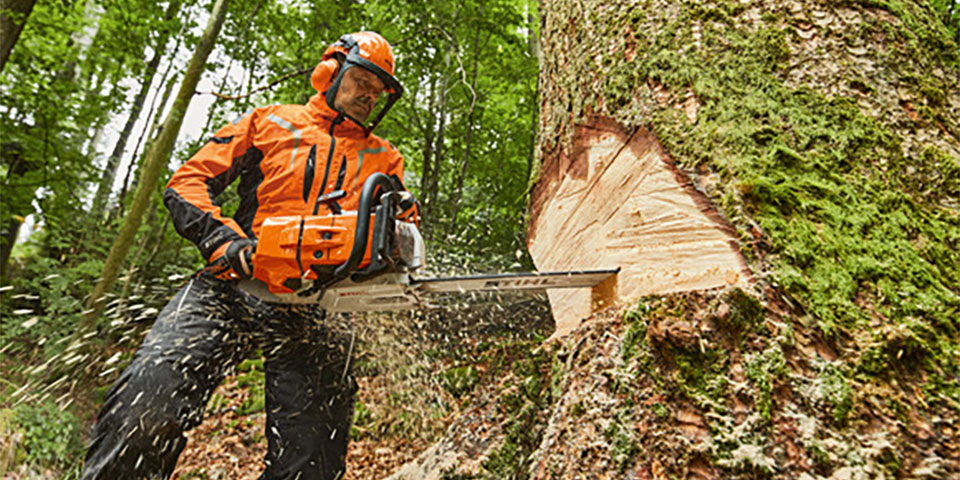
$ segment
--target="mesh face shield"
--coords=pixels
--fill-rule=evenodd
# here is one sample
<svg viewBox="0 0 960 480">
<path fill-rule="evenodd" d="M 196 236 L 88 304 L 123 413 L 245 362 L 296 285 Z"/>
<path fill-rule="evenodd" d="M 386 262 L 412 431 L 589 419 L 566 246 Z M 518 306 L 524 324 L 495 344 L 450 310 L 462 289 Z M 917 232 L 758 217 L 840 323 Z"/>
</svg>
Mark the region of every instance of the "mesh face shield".
<svg viewBox="0 0 960 480">
<path fill-rule="evenodd" d="M 403 88 L 396 78 L 375 63 L 361 56 L 359 52 L 360 48 L 356 42 L 352 42 L 348 54 L 344 57 L 340 71 L 325 96 L 328 106 L 347 118 L 361 126 L 368 135 L 382 120 L 386 114 L 394 104 L 402 96 Z M 366 119 L 370 120 L 366 124 L 359 119 L 336 107 L 335 102 L 337 94 L 341 87 L 344 75 L 348 70 L 356 67 L 360 67 L 376 75 L 384 83 L 384 90 L 375 103 Z"/>
</svg>

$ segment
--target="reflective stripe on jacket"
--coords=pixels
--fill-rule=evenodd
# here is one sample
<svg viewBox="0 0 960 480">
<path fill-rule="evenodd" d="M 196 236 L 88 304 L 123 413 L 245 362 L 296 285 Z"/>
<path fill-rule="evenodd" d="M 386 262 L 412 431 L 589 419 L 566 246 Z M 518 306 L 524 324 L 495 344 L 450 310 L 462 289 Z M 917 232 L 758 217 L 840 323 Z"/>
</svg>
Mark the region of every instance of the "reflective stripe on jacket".
<svg viewBox="0 0 960 480">
<path fill-rule="evenodd" d="M 283 105 L 258 108 L 225 126 L 171 177 L 164 195 L 164 202 L 171 213 L 175 227 L 181 235 L 197 244 L 206 260 L 222 245 L 238 238 L 256 238 L 265 218 L 288 215 L 322 215 L 341 210 L 356 210 L 364 180 L 375 171 L 403 178 L 403 158 L 394 146 L 373 134 L 367 136 L 361 127 L 330 109 L 321 94 L 315 94 L 306 105 Z M 240 206 L 232 219 L 223 216 L 214 199 L 239 177 Z M 347 195 L 328 206 L 319 202 L 321 195 L 343 189 Z"/>
</svg>

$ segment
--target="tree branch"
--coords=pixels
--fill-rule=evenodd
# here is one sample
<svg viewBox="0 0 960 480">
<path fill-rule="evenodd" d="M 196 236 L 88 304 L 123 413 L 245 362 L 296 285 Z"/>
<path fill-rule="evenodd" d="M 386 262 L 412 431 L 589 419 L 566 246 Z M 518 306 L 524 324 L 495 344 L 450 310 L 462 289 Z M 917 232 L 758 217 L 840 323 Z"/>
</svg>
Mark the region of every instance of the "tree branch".
<svg viewBox="0 0 960 480">
<path fill-rule="evenodd" d="M 218 92 L 195 92 L 199 95 L 206 94 L 212 95 L 220 99 L 227 100 L 237 100 L 246 98 L 252 95 L 272 88 L 284 81 L 296 76 L 312 71 L 314 67 L 310 67 L 295 72 L 291 72 L 286 74 L 267 85 L 260 87 L 242 95 L 230 96 L 232 95 L 225 95 Z"/>
</svg>

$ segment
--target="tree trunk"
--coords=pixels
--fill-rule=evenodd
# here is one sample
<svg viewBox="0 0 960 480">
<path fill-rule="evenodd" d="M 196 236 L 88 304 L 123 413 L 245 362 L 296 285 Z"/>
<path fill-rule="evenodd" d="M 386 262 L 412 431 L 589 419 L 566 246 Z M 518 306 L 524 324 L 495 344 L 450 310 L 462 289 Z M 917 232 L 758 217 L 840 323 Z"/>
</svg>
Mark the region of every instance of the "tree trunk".
<svg viewBox="0 0 960 480">
<path fill-rule="evenodd" d="M 146 98 L 151 86 L 161 57 L 160 52 L 155 50 L 153 56 L 145 68 L 145 76 L 142 80 L 141 86 L 135 98 L 126 122 L 103 169 L 93 201 L 91 213 L 98 219 L 102 219 L 104 210 L 115 180 L 117 170 L 126 147 L 127 141 L 139 116 Z"/>
<path fill-rule="evenodd" d="M 16 242 L 23 219 L 30 211 L 22 205 L 11 204 L 4 213 L 9 214 L 9 218 L 0 218 L 0 261 L 0 285 L 4 284 L 8 278 L 10 257 Z M 19 177 L 31 170 L 32 166 L 28 159 L 24 156 L 22 147 L 14 142 L 0 146 L 0 164 L 8 167 L 7 177 Z M 23 188 L 29 188 L 31 192 L 36 190 L 36 187 L 19 187 Z M 6 194 L 12 196 L 11 191 Z"/>
<path fill-rule="evenodd" d="M 98 95 L 104 83 L 109 82 L 110 86 L 105 98 L 114 98 L 121 80 L 122 66 L 117 64 L 116 69 L 109 75 L 104 78 L 98 78 L 96 84 L 86 92 L 86 97 L 85 102 L 99 102 Z M 100 141 L 105 133 L 106 125 L 109 121 L 109 115 L 100 115 L 93 127 L 94 132 L 93 136 L 88 139 L 85 151 L 87 156 L 96 161 L 100 155 L 97 149 Z"/>
<path fill-rule="evenodd" d="M 4 238 L 0 238 L 0 285 L 6 284 L 8 274 L 9 262 L 12 252 L 13 246 L 15 245 L 21 226 L 23 222 L 18 218 L 9 218 L 0 229 Z"/>
<path fill-rule="evenodd" d="M 243 29 L 238 37 L 241 43 L 245 42 L 250 27 L 253 23 L 265 2 L 258 2 L 255 6 L 253 12 L 249 15 L 247 20 L 244 25 Z M 210 130 L 214 115 L 212 114 L 219 105 L 221 101 L 221 97 L 216 97 L 210 107 L 210 114 L 208 115 L 200 137 L 202 139 L 206 138 Z M 231 73 L 232 65 L 235 59 L 231 55 L 226 66 L 224 75 L 219 84 L 214 91 L 225 95 L 225 88 Z M 307 73 L 307 84 L 310 85 L 309 73 Z M 253 73 L 251 70 L 250 76 L 252 79 Z"/>
<path fill-rule="evenodd" d="M 455 48 L 451 43 L 445 55 L 444 67 L 439 86 L 439 98 L 437 106 L 437 132 L 433 148 L 432 163 L 430 170 L 431 174 L 429 178 L 424 178 L 427 193 L 426 197 L 429 202 L 424 201 L 424 217 L 430 218 L 435 215 L 439 202 L 439 186 L 442 173 L 447 109 L 447 94 L 448 78 L 446 74 L 450 64 L 451 51 Z M 442 232 L 434 222 L 433 228 L 427 230 L 427 234 L 436 241 L 437 239 L 435 235 Z"/>
<path fill-rule="evenodd" d="M 125 214 L 125 204 L 131 180 L 139 167 L 142 159 L 140 153 L 141 144 L 146 141 L 145 149 L 149 149 L 150 142 L 157 135 L 159 120 L 168 101 L 177 76 L 170 77 L 171 72 L 182 41 L 182 29 L 170 57 L 170 62 L 161 79 L 160 85 L 166 85 L 161 96 L 154 97 L 147 115 L 144 127 L 137 142 L 118 197 L 118 208 L 110 214 L 111 219 L 115 213 L 119 218 Z M 159 104 L 160 110 L 156 110 Z"/>
<path fill-rule="evenodd" d="M 37 0 L 0 0 L 0 71 L 1 73 L 29 17 Z"/>
<path fill-rule="evenodd" d="M 644 295 L 750 283 L 741 250 L 756 258 L 767 254 L 737 244 L 759 225 L 761 231 L 784 232 L 778 223 L 804 209 L 817 197 L 809 183 L 833 185 L 837 179 L 800 179 L 791 162 L 822 164 L 832 174 L 890 163 L 874 175 L 900 182 L 904 178 L 889 176 L 904 155 L 918 163 L 923 154 L 958 158 L 960 99 L 951 96 L 958 83 L 956 45 L 944 34 L 939 42 L 946 49 L 914 59 L 903 52 L 919 48 L 886 34 L 875 37 L 850 33 L 855 26 L 873 31 L 870 22 L 888 23 L 900 15 L 918 16 L 927 28 L 944 31 L 931 7 L 911 1 L 904 11 L 852 6 L 833 8 L 812 0 L 780 3 L 755 1 L 727 12 L 693 2 L 688 6 L 628 12 L 605 9 L 598 22 L 629 32 L 614 39 L 585 29 L 575 38 L 560 26 L 583 20 L 567 1 L 550 1 L 542 25 L 541 124 L 539 177 L 532 194 L 528 247 L 539 269 L 620 267 L 618 302 Z M 590 313 L 589 292 L 550 294 L 561 335 Z M 826 291 L 807 301 L 832 324 L 846 314 L 832 312 L 838 304 L 854 310 L 852 299 L 825 294 L 841 286 L 818 277 Z M 858 122 L 883 124 L 902 141 L 846 140 Z M 820 112 L 857 119 L 832 130 L 811 128 Z M 777 249 L 778 267 L 803 271 L 831 258 L 787 261 Z M 875 145 L 877 152 L 869 162 L 855 145 Z M 934 175 L 918 182 L 931 187 L 944 179 Z M 830 207 L 856 215 L 850 202 Z M 723 14 L 723 27 L 702 17 Z M 819 140 L 821 135 L 839 139 L 829 148 Z M 756 211 L 764 201 L 776 204 L 765 208 L 769 218 Z M 753 101 L 765 105 L 753 116 L 744 113 L 756 106 Z M 822 225 L 825 220 L 811 213 L 811 225 Z M 658 25 L 668 28 L 678 38 L 670 40 Z M 844 35 L 842 45 L 831 40 L 833 34 Z M 836 158 L 818 159 L 829 149 Z M 926 120 L 914 112 L 929 108 Z M 899 23 L 897 31 L 908 32 L 911 27 Z M 653 36 L 673 45 L 653 44 Z M 791 108 L 807 109 L 803 118 Z M 835 105 L 845 100 L 851 108 Z"/>
<path fill-rule="evenodd" d="M 94 199 L 91 213 L 98 219 L 102 219 L 106 203 L 109 198 L 120 162 L 126 147 L 127 142 L 135 124 L 138 120 L 148 93 L 152 85 L 157 69 L 162 58 L 169 35 L 168 30 L 160 33 L 151 58 L 146 66 L 145 75 L 141 83 L 140 89 L 135 97 L 130 113 L 111 154 L 103 170 Z M 179 0 L 171 0 L 165 13 L 166 21 L 172 19 L 179 9 Z M 131 161 L 136 162 L 135 157 Z"/>
<path fill-rule="evenodd" d="M 430 196 L 429 179 L 436 175 L 433 169 L 434 145 L 434 129 L 436 124 L 435 107 L 436 103 L 437 81 L 436 76 L 430 80 L 430 85 L 428 95 L 427 117 L 423 123 L 423 145 L 424 143 L 422 174 L 420 184 L 420 200 L 426 213 L 428 205 L 432 205 L 433 201 Z M 427 236 L 434 223 L 428 215 L 424 214 L 421 226 L 424 236 Z"/>
<path fill-rule="evenodd" d="M 530 133 L 529 146 L 525 176 L 526 185 L 530 185 L 531 176 L 533 173 L 533 166 L 536 159 L 537 126 L 538 114 L 538 107 L 536 106 L 539 94 L 539 80 L 536 86 L 533 98 L 534 106 L 531 110 L 530 121 Z M 529 195 L 529 187 L 527 191 Z"/>
<path fill-rule="evenodd" d="M 84 330 L 91 328 L 103 307 L 104 296 L 113 286 L 147 208 L 161 172 L 169 160 L 185 114 L 201 76 L 205 62 L 213 48 L 218 34 L 226 15 L 228 0 L 217 0 L 214 5 L 211 17 L 189 65 L 172 109 L 165 120 L 161 132 L 147 154 L 132 206 L 105 262 L 101 278 L 93 290 L 87 303 L 88 311 L 84 319 Z"/>
<path fill-rule="evenodd" d="M 470 159 L 471 151 L 471 143 L 474 127 L 474 118 L 476 102 L 477 101 L 476 86 L 478 71 L 478 64 L 480 48 L 480 23 L 477 24 L 474 42 L 474 56 L 472 69 L 471 86 L 471 103 L 468 115 L 468 126 L 464 141 L 465 145 L 464 159 L 461 163 L 457 179 L 457 186 L 451 203 L 453 208 L 450 225 L 448 229 L 448 236 L 455 233 L 458 221 L 458 217 L 465 178 Z M 482 17 L 483 13 L 483 5 L 481 4 L 479 16 Z"/>
<path fill-rule="evenodd" d="M 621 268 L 615 282 L 592 291 L 550 296 L 558 331 L 535 355 L 543 359 L 475 394 L 445 438 L 390 478 L 395 480 L 447 476 L 544 479 L 601 478 L 960 478 L 955 431 L 937 425 L 955 424 L 960 416 L 958 341 L 960 286 L 960 49 L 928 1 L 830 2 L 823 0 L 668 1 L 542 0 L 540 117 L 527 243 L 538 270 Z"/>
</svg>

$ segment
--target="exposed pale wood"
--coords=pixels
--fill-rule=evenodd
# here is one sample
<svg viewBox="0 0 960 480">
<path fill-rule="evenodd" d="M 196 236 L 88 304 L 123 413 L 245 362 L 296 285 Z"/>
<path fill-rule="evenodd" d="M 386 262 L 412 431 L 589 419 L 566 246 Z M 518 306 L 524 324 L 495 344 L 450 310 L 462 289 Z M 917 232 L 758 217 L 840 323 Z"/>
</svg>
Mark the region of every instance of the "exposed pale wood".
<svg viewBox="0 0 960 480">
<path fill-rule="evenodd" d="M 557 327 L 554 337 L 565 335 L 596 310 L 618 303 L 633 301 L 643 295 L 712 288 L 732 284 L 747 284 L 749 275 L 732 231 L 709 203 L 674 166 L 654 135 L 642 128 L 626 131 L 609 119 L 594 119 L 587 125 L 578 126 L 572 154 L 567 158 L 545 159 L 538 184 L 534 191 L 528 247 L 538 269 L 544 271 L 621 267 L 616 284 L 593 290 L 583 289 L 548 292 Z"/>
</svg>

